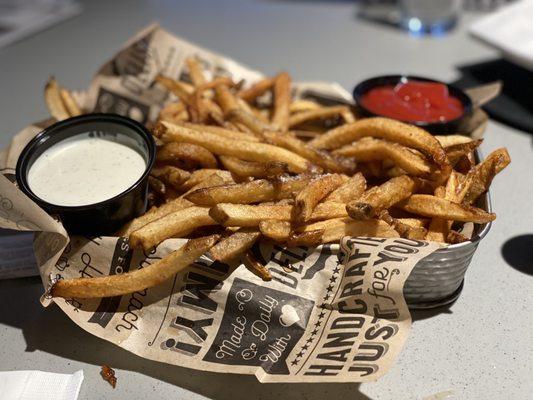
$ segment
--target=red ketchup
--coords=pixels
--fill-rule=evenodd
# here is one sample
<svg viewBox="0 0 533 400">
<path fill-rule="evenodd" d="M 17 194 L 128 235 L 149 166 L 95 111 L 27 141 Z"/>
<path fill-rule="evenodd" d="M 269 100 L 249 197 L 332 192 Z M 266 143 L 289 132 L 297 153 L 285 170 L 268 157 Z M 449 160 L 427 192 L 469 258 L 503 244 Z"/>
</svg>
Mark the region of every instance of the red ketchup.
<svg viewBox="0 0 533 400">
<path fill-rule="evenodd" d="M 375 114 L 404 121 L 417 122 L 446 122 L 457 118 L 463 115 L 464 109 L 460 100 L 450 95 L 446 85 L 439 83 L 412 80 L 412 81 L 401 82 L 395 85 L 387 85 L 374 88 L 370 90 L 362 96 L 361 105 L 369 111 Z"/>
</svg>

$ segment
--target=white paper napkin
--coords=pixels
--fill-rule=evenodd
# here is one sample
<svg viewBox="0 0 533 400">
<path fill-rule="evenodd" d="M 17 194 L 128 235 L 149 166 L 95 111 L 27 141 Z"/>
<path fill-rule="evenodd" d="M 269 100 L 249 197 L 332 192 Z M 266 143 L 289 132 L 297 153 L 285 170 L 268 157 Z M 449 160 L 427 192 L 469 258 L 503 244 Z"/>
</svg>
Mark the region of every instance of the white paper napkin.
<svg viewBox="0 0 533 400">
<path fill-rule="evenodd" d="M 73 374 L 64 374 L 39 371 L 14 371 L 0 372 L 0 400 L 76 400 L 78 396 L 82 382 L 84 378 L 83 371 L 79 370 Z"/>
<path fill-rule="evenodd" d="M 491 14 L 478 20 L 472 24 L 469 31 L 473 36 L 494 47 L 500 50 L 506 58 L 515 63 L 533 71 L 533 0 L 522 0 L 507 6 L 506 6 Z"/>
</svg>

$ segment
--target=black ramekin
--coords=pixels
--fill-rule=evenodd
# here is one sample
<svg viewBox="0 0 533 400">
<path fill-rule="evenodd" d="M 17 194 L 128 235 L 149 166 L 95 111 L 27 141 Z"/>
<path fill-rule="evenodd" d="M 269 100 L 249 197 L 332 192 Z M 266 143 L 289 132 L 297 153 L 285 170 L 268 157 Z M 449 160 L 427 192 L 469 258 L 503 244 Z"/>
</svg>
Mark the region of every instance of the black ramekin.
<svg viewBox="0 0 533 400">
<path fill-rule="evenodd" d="M 144 213 L 147 207 L 148 177 L 154 162 L 156 149 L 153 137 L 145 127 L 132 119 L 114 114 L 93 113 L 71 118 L 56 123 L 45 129 L 29 142 L 20 155 L 16 167 L 16 178 L 20 189 L 30 198 L 48 213 L 58 215 L 67 231 L 72 234 L 81 234 L 95 236 L 109 235 L 115 232 L 128 221 Z M 104 201 L 88 205 L 78 206 L 64 206 L 52 204 L 45 201 L 32 192 L 27 180 L 28 173 L 35 160 L 47 149 L 59 142 L 71 137 L 88 132 L 94 132 L 98 135 L 103 132 L 111 134 L 119 133 L 133 139 L 131 145 L 135 145 L 137 150 L 145 157 L 147 166 L 145 171 L 139 179 L 130 187 L 118 195 Z"/>
<path fill-rule="evenodd" d="M 430 122 L 420 121 L 402 120 L 402 122 L 406 122 L 422 128 L 434 134 L 449 134 L 456 133 L 459 127 L 464 120 L 471 115 L 473 108 L 473 104 L 471 99 L 465 92 L 458 88 L 440 81 L 428 78 L 408 75 L 387 75 L 368 79 L 358 84 L 353 91 L 353 96 L 359 110 L 364 116 L 385 116 L 374 113 L 363 106 L 361 100 L 363 95 L 373 88 L 388 85 L 395 85 L 402 81 L 418 81 L 438 83 L 446 85 L 451 96 L 456 98 L 463 104 L 463 114 L 459 117 L 455 119 L 442 122 Z"/>
</svg>

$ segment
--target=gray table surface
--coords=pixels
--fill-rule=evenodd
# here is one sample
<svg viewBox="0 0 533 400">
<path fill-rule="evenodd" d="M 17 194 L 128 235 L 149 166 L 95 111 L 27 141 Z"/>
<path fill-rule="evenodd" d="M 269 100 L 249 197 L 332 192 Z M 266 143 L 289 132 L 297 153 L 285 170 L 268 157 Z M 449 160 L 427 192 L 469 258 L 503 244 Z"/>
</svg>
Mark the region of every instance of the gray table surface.
<svg viewBox="0 0 533 400">
<path fill-rule="evenodd" d="M 76 326 L 56 307 L 42 308 L 38 300 L 42 288 L 39 279 L 23 279 L 0 282 L 0 370 L 36 369 L 68 373 L 83 369 L 85 376 L 80 399 L 122 398 L 137 399 L 247 399 L 251 398 L 364 399 L 420 399 L 438 392 L 452 390 L 456 399 L 529 399 L 532 392 L 533 342 L 530 337 L 533 326 L 533 262 L 533 210 L 530 199 L 533 192 L 531 135 L 491 122 L 482 147 L 484 153 L 501 146 L 507 146 L 513 160 L 511 166 L 495 180 L 492 191 L 493 207 L 499 215 L 489 235 L 481 245 L 468 272 L 463 292 L 457 302 L 448 308 L 416 313 L 409 339 L 397 362 L 388 374 L 375 383 L 360 384 L 259 384 L 254 377 L 204 373 L 145 360 L 90 335 Z M 441 39 L 415 39 L 395 29 L 357 20 L 354 3 L 347 1 L 232 0 L 228 1 L 85 1 L 83 14 L 35 36 L 0 50 L 0 145 L 5 146 L 12 135 L 29 123 L 47 117 L 42 95 L 43 83 L 51 73 L 69 88 L 85 88 L 93 74 L 130 36 L 150 22 L 157 21 L 174 33 L 270 74 L 286 68 L 296 80 L 335 80 L 348 89 L 361 79 L 378 74 L 404 72 L 451 80 L 457 77 L 457 67 L 495 58 L 499 55 L 468 37 L 466 27 L 477 15 L 467 15 L 455 32 Z M 119 382 L 115 391 L 101 380 L 98 370 L 104 362 L 116 368 Z"/>
</svg>

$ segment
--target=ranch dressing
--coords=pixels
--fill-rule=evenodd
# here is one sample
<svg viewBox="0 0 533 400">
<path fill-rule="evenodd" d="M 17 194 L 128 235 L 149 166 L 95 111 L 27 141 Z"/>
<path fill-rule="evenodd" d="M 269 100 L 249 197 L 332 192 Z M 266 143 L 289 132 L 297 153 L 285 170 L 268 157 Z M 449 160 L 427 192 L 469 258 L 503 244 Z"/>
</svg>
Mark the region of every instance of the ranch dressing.
<svg viewBox="0 0 533 400">
<path fill-rule="evenodd" d="M 123 192 L 134 184 L 146 170 L 147 164 L 143 156 L 133 148 L 121 143 L 100 137 L 93 137 L 81 134 L 57 143 L 42 153 L 30 168 L 27 179 L 30 188 L 37 196 L 49 203 L 64 206 L 77 206 L 94 204 L 111 198 Z"/>
</svg>

